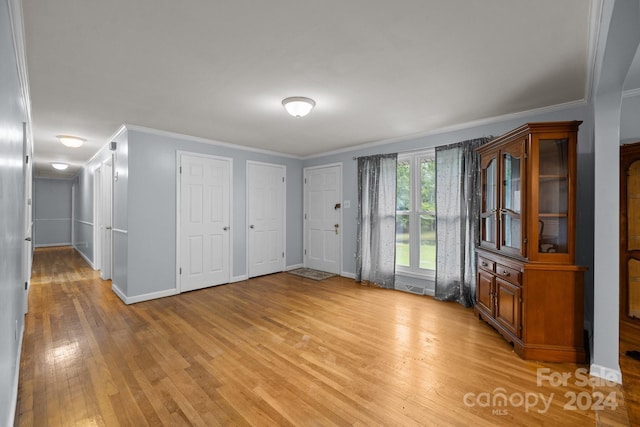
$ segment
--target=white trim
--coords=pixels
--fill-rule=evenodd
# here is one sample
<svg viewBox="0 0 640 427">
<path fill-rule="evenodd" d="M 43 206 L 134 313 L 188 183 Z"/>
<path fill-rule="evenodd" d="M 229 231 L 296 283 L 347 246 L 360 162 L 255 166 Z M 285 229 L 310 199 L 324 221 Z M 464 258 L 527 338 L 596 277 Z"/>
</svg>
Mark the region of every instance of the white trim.
<svg viewBox="0 0 640 427">
<path fill-rule="evenodd" d="M 91 163 L 92 162 L 102 154 L 105 149 L 109 151 L 109 145 L 112 141 L 121 136 L 127 129 L 125 125 L 121 125 L 118 129 L 101 148 L 99 148 L 97 152 L 86 162 L 85 161 L 85 166 Z M 77 173 L 76 176 L 78 175 Z"/>
<path fill-rule="evenodd" d="M 15 415 L 17 408 L 18 394 L 19 384 L 20 364 L 22 352 L 22 348 L 25 325 L 23 316 L 23 320 L 19 336 L 18 343 L 17 354 L 15 364 L 15 370 L 11 393 L 11 403 L 9 412 L 7 416 L 7 426 L 13 426 L 15 421 Z"/>
<path fill-rule="evenodd" d="M 115 283 L 112 283 L 112 290 L 124 303 L 128 305 L 141 302 L 172 296 L 176 295 L 179 293 L 176 289 L 172 289 L 144 294 L 138 295 L 131 297 L 127 297 L 120 289 Z"/>
<path fill-rule="evenodd" d="M 72 218 L 36 218 L 35 221 L 67 221 L 71 222 L 72 220 Z"/>
<path fill-rule="evenodd" d="M 304 265 L 302 264 L 295 264 L 293 265 L 289 265 L 285 267 L 285 271 L 289 271 L 300 268 L 304 268 Z"/>
<path fill-rule="evenodd" d="M 591 102 L 595 86 L 597 71 L 597 56 L 598 42 L 600 34 L 600 26 L 602 14 L 603 0 L 591 0 L 589 15 L 588 44 L 587 48 L 588 52 L 587 65 L 587 73 L 585 85 L 585 98 L 588 103 Z"/>
<path fill-rule="evenodd" d="M 335 167 L 339 167 L 340 171 L 340 180 L 338 184 L 338 199 L 342 205 L 344 203 L 343 196 L 344 171 L 343 162 L 337 162 L 328 164 L 309 166 L 303 168 L 303 213 L 302 211 L 303 219 L 303 266 L 307 268 L 307 254 L 305 253 L 307 241 L 307 235 L 308 231 L 307 222 L 304 217 L 306 213 L 305 210 L 307 206 L 307 199 L 308 195 L 307 188 L 305 181 L 307 178 L 307 172 L 311 170 Z M 339 223 L 341 230 L 339 237 L 338 249 L 340 253 L 338 257 L 338 272 L 342 271 L 343 265 L 343 257 L 344 213 L 344 208 L 340 208 Z"/>
<path fill-rule="evenodd" d="M 619 366 L 615 369 L 609 368 L 599 365 L 595 364 L 591 364 L 589 375 L 601 378 L 605 380 L 614 382 L 618 384 L 622 384 L 622 373 Z"/>
<path fill-rule="evenodd" d="M 35 247 L 38 248 L 55 247 L 72 246 L 72 243 L 70 242 L 62 242 L 60 243 L 39 244 L 36 244 Z"/>
<path fill-rule="evenodd" d="M 244 281 L 249 279 L 248 274 L 243 274 L 245 275 L 235 276 L 231 277 L 229 283 L 234 283 Z"/>
<path fill-rule="evenodd" d="M 93 226 L 94 224 L 94 223 L 86 221 L 81 220 L 77 220 L 77 219 L 74 221 L 84 225 Z"/>
<path fill-rule="evenodd" d="M 141 126 L 129 124 L 123 124 L 128 130 L 142 132 L 159 136 L 182 139 L 188 141 L 197 142 L 231 149 L 251 152 L 276 156 L 295 159 L 300 159 L 302 157 L 274 151 L 225 142 L 199 137 L 183 134 L 162 130 L 149 128 Z"/>
<path fill-rule="evenodd" d="M 11 32 L 13 36 L 13 42 L 22 94 L 24 105 L 28 130 L 31 137 L 33 134 L 31 126 L 32 121 L 29 77 L 27 62 L 26 47 L 23 14 L 22 1 L 18 0 L 8 0 L 8 6 L 11 28 Z"/>
<path fill-rule="evenodd" d="M 81 251 L 74 245 L 72 246 L 76 251 L 89 265 L 93 270 L 96 270 L 96 268 L 93 262 Z"/>
<path fill-rule="evenodd" d="M 638 96 L 640 96 L 640 88 L 635 88 L 637 89 L 633 89 L 627 90 L 622 92 L 622 98 L 628 98 Z"/>
<path fill-rule="evenodd" d="M 181 263 L 180 254 L 181 250 L 180 245 L 180 228 L 181 220 L 180 213 L 181 191 L 181 174 L 180 170 L 181 164 L 181 156 L 185 155 L 193 157 L 200 157 L 228 162 L 229 164 L 229 263 L 229 278 L 227 283 L 231 283 L 231 276 L 233 268 L 234 239 L 235 229 L 233 218 L 234 218 L 233 210 L 234 204 L 233 177 L 233 158 L 202 153 L 180 150 L 176 150 L 176 166 L 175 170 L 176 178 L 176 193 L 175 206 L 176 212 L 175 247 L 176 253 L 175 276 L 175 286 L 176 294 L 181 293 L 180 268 Z"/>
<path fill-rule="evenodd" d="M 375 147 L 392 143 L 397 143 L 456 131 L 460 131 L 485 125 L 488 125 L 514 119 L 525 118 L 530 116 L 554 112 L 587 105 L 586 99 L 584 99 L 518 112 L 482 119 L 417 133 L 352 146 L 312 155 L 302 157 L 301 160 L 307 160 L 345 153 L 350 153 L 356 151 Z"/>
<path fill-rule="evenodd" d="M 128 234 L 128 230 L 119 229 L 115 228 L 112 228 L 112 232 L 117 233 L 124 234 Z"/>
<path fill-rule="evenodd" d="M 93 192 L 92 196 L 93 216 L 93 222 L 95 225 L 92 230 L 93 238 L 93 255 L 95 262 L 95 269 L 101 270 L 102 266 L 102 250 L 100 226 L 102 219 L 102 211 L 101 207 L 102 193 L 102 182 L 103 164 L 102 162 L 93 170 Z"/>
<path fill-rule="evenodd" d="M 356 278 L 356 277 L 355 273 L 345 272 L 344 271 L 340 273 L 340 276 L 348 278 L 355 280 Z"/>
<path fill-rule="evenodd" d="M 245 177 L 246 184 L 245 195 L 245 226 L 247 227 L 245 243 L 246 253 L 246 264 L 245 269 L 247 278 L 250 276 L 249 265 L 250 258 L 249 231 L 249 194 L 250 196 L 249 187 L 250 183 L 249 174 L 249 164 L 278 168 L 282 170 L 284 180 L 282 184 L 283 186 L 283 201 L 282 212 L 283 216 L 282 229 L 282 250 L 284 254 L 282 258 L 279 272 L 285 271 L 286 265 L 286 258 L 287 254 L 286 239 L 287 235 L 286 230 L 287 219 L 286 215 L 287 207 L 286 199 L 287 191 L 287 169 L 286 165 L 250 160 L 246 160 Z"/>
</svg>

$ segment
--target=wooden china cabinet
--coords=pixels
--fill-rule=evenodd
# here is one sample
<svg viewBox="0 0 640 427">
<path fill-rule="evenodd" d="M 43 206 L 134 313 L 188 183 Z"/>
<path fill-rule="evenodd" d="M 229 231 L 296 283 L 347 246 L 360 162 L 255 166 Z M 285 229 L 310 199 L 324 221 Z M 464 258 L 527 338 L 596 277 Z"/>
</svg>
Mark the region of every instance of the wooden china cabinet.
<svg viewBox="0 0 640 427">
<path fill-rule="evenodd" d="M 476 313 L 513 344 L 515 352 L 525 359 L 562 362 L 585 362 L 583 319 L 583 279 L 585 268 L 575 265 L 576 205 L 576 156 L 577 134 L 580 121 L 565 122 L 529 123 L 495 139 L 477 149 L 481 157 L 481 188 L 480 241 L 477 250 L 477 291 Z"/>
</svg>

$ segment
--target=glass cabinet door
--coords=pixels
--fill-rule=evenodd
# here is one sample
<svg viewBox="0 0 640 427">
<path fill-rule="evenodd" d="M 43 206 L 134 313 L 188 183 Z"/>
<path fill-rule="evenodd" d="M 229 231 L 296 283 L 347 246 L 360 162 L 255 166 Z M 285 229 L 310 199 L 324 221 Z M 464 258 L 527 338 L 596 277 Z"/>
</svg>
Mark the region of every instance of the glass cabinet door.
<svg viewBox="0 0 640 427">
<path fill-rule="evenodd" d="M 569 196 L 568 191 L 569 184 L 568 165 L 568 147 L 569 141 L 566 137 L 558 139 L 540 139 L 538 147 L 539 168 L 538 183 L 539 200 L 538 213 L 538 252 L 543 253 L 554 253 L 567 254 L 569 250 L 568 237 Z"/>
<path fill-rule="evenodd" d="M 500 213 L 500 220 L 501 224 L 500 231 L 501 240 L 500 242 L 501 250 L 512 252 L 519 255 L 524 255 L 524 248 L 522 236 L 522 223 L 521 218 L 523 191 L 523 169 L 524 145 L 521 141 L 504 148 L 501 154 L 502 186 L 502 193 Z"/>
<path fill-rule="evenodd" d="M 483 163 L 481 173 L 482 199 L 481 202 L 481 227 L 480 234 L 481 246 L 497 248 L 497 222 L 498 218 L 497 214 L 498 210 L 498 170 L 497 154 L 486 159 L 483 156 Z"/>
</svg>

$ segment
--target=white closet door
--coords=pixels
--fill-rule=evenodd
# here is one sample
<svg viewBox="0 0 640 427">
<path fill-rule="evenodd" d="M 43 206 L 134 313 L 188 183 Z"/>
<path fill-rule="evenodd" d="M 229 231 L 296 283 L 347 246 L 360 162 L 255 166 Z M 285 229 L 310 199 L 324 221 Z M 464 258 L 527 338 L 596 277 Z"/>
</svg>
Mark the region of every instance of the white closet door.
<svg viewBox="0 0 640 427">
<path fill-rule="evenodd" d="M 180 154 L 180 250 L 180 291 L 184 292 L 230 282 L 230 181 L 231 161 L 227 159 L 193 155 Z"/>
<path fill-rule="evenodd" d="M 285 195 L 285 166 L 248 162 L 248 195 L 249 277 L 252 277 L 284 271 L 284 235 Z"/>
</svg>

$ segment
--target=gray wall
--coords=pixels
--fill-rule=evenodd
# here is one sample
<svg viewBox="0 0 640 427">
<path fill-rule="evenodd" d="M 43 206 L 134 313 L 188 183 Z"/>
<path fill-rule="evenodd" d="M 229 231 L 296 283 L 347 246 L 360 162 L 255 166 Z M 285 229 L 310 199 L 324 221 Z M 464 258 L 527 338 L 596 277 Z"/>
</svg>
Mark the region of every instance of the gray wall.
<svg viewBox="0 0 640 427">
<path fill-rule="evenodd" d="M 235 148 L 230 146 L 204 143 L 191 138 L 129 129 L 128 133 L 127 204 L 128 222 L 127 226 L 128 254 L 127 296 L 132 297 L 175 289 L 176 263 L 176 151 L 185 151 L 233 158 L 232 193 L 232 213 L 233 217 L 232 238 L 233 252 L 232 281 L 244 279 L 247 275 L 246 192 L 246 161 L 251 160 L 285 165 L 287 178 L 286 237 L 286 266 L 302 264 L 302 190 L 301 161 L 297 159 Z"/>
<path fill-rule="evenodd" d="M 24 320 L 24 295 L 23 286 L 25 279 L 22 268 L 25 226 L 24 221 L 24 193 L 23 128 L 23 123 L 26 119 L 24 109 L 25 102 L 22 94 L 12 36 L 7 2 L 3 0 L 0 4 L 0 200 L 0 425 L 13 425 L 17 392 L 17 376 L 19 368 L 19 342 Z"/>
<path fill-rule="evenodd" d="M 72 184 L 72 180 L 56 179 L 38 178 L 34 180 L 34 191 L 33 202 L 35 222 L 34 229 L 35 247 L 71 245 L 71 241 L 72 201 L 71 203 Z"/>
<path fill-rule="evenodd" d="M 93 226 L 93 179 L 92 164 L 89 164 L 82 169 L 74 181 L 76 188 L 76 199 L 74 217 L 74 238 L 73 245 L 76 249 L 89 263 L 93 265 Z"/>
<path fill-rule="evenodd" d="M 579 130 L 578 159 L 578 228 L 584 231 L 578 233 L 577 248 L 577 263 L 589 267 L 586 278 L 586 293 L 585 300 L 587 309 L 586 324 L 590 325 L 592 320 L 593 292 L 592 268 L 593 264 L 593 167 L 593 134 L 592 113 L 589 105 L 550 112 L 509 119 L 494 123 L 469 127 L 461 130 L 440 133 L 422 137 L 387 143 L 373 144 L 369 147 L 306 159 L 302 167 L 307 167 L 335 163 L 343 163 L 343 199 L 350 201 L 351 207 L 343 209 L 343 249 L 342 270 L 344 275 L 354 277 L 355 271 L 357 199 L 357 162 L 352 158 L 360 156 L 396 152 L 400 153 L 425 148 L 435 147 L 486 136 L 498 136 L 527 122 L 578 120 L 584 121 Z M 434 288 L 431 281 L 422 281 L 407 277 L 398 278 L 402 284 L 412 284 L 418 288 L 427 288 L 427 293 Z"/>
<path fill-rule="evenodd" d="M 620 139 L 622 144 L 640 142 L 640 91 L 633 96 L 624 97 L 622 100 L 620 132 Z"/>
</svg>

